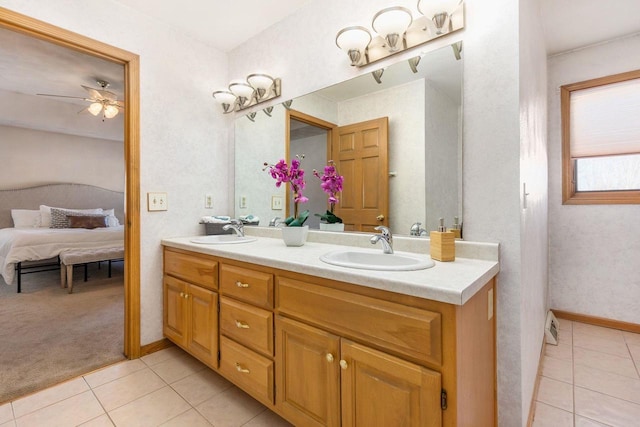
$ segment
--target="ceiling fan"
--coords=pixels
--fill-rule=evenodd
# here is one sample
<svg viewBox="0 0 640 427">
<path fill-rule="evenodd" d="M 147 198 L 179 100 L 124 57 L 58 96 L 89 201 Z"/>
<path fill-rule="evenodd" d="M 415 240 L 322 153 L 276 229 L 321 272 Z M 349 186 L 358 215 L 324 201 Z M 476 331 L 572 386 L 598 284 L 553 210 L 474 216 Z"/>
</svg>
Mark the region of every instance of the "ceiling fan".
<svg viewBox="0 0 640 427">
<path fill-rule="evenodd" d="M 87 86 L 81 85 L 88 93 L 88 97 L 82 97 L 46 94 L 36 94 L 42 96 L 59 97 L 63 98 L 80 99 L 91 103 L 89 106 L 79 112 L 80 113 L 87 111 L 96 117 L 102 112 L 104 121 L 105 118 L 109 119 L 115 117 L 124 107 L 124 103 L 117 100 L 117 95 L 111 91 L 105 90 L 110 86 L 109 82 L 102 80 L 97 80 L 96 82 L 100 87 L 100 89 L 91 88 Z"/>
</svg>

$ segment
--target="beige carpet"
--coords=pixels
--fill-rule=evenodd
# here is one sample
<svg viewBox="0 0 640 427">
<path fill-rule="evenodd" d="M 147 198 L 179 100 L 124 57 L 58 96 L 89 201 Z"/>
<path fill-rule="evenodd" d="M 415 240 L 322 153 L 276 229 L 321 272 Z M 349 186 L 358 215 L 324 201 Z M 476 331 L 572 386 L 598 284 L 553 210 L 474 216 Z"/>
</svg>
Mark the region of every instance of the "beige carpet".
<svg viewBox="0 0 640 427">
<path fill-rule="evenodd" d="M 112 279 L 108 279 L 106 262 L 99 271 L 95 263 L 89 267 L 89 280 L 83 283 L 83 268 L 78 266 L 74 271 L 73 295 L 61 288 L 59 272 L 53 271 L 23 275 L 21 295 L 16 293 L 16 285 L 7 286 L 0 277 L 0 403 L 12 400 L 23 395 L 39 390 L 124 359 L 123 350 L 124 310 L 123 262 L 113 263 Z"/>
</svg>

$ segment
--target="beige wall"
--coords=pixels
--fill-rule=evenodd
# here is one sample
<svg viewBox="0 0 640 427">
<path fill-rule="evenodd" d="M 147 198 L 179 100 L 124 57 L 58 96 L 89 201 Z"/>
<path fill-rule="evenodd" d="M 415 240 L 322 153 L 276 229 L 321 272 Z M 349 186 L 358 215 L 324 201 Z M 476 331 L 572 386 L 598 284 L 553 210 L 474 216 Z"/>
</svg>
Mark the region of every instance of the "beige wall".
<svg viewBox="0 0 640 427">
<path fill-rule="evenodd" d="M 0 153 L 2 153 L 3 162 L 0 168 L 0 189 L 24 188 L 29 186 L 56 182 L 88 184 L 120 192 L 124 191 L 124 149 L 123 142 L 40 131 L 8 126 L 0 126 Z"/>
</svg>

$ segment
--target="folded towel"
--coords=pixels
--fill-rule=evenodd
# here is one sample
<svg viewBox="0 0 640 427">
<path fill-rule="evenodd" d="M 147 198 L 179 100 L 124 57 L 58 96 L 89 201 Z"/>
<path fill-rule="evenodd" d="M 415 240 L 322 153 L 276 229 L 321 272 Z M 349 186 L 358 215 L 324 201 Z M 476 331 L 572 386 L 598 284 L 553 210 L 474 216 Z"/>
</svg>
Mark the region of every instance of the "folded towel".
<svg viewBox="0 0 640 427">
<path fill-rule="evenodd" d="M 260 220 L 259 217 L 250 214 L 248 215 L 240 216 L 239 219 L 243 224 L 252 225 L 258 225 Z"/>
<path fill-rule="evenodd" d="M 200 223 L 214 223 L 223 224 L 230 223 L 231 218 L 228 216 L 205 216 L 201 218 Z"/>
</svg>

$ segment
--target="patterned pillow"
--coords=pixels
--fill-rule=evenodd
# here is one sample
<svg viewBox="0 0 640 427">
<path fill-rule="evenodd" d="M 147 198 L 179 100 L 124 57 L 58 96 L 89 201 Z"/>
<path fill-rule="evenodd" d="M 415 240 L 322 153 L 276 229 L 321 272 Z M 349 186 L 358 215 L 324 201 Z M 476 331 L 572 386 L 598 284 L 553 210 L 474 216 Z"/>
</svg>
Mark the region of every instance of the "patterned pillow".
<svg viewBox="0 0 640 427">
<path fill-rule="evenodd" d="M 106 221 L 106 216 L 102 215 L 88 215 L 85 214 L 81 215 L 67 215 L 68 220 L 70 228 L 80 228 L 91 229 L 105 227 L 107 226 Z"/>
<path fill-rule="evenodd" d="M 70 224 L 69 220 L 66 216 L 92 216 L 100 218 L 104 221 L 104 214 L 93 214 L 83 213 L 71 210 L 67 210 L 55 208 L 51 208 L 51 223 L 50 228 L 70 228 Z"/>
</svg>

